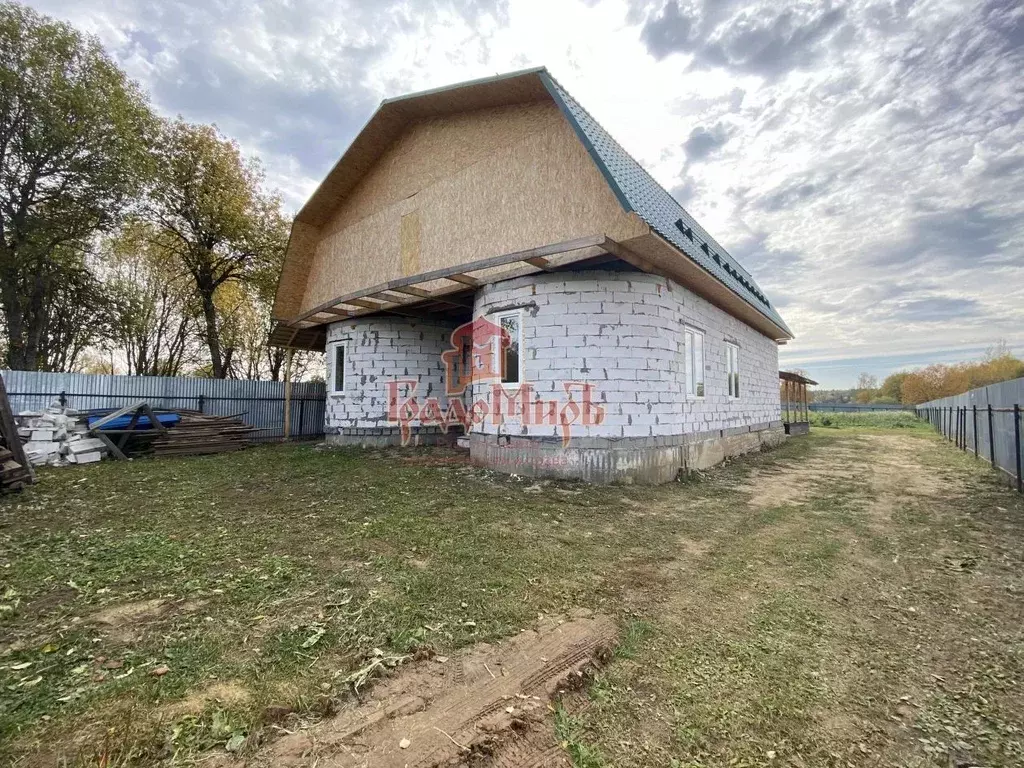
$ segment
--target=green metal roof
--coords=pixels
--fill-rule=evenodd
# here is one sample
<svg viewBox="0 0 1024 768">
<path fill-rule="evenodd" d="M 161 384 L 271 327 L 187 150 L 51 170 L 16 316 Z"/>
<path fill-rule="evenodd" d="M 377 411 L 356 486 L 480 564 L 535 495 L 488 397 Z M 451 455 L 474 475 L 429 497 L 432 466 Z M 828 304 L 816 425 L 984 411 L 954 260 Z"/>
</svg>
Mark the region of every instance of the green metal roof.
<svg viewBox="0 0 1024 768">
<path fill-rule="evenodd" d="M 625 209 L 638 215 L 656 232 L 739 296 L 792 336 L 790 330 L 751 275 L 683 209 L 681 205 L 549 74 L 545 68 L 536 70 L 554 100 L 558 104 Z"/>
</svg>

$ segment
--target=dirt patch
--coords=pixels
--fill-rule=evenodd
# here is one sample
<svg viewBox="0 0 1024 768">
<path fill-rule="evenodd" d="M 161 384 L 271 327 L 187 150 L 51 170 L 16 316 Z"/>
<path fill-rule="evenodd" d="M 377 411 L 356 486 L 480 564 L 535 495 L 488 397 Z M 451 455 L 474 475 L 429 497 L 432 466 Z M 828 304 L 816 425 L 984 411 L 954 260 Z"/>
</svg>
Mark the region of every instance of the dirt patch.
<svg viewBox="0 0 1024 768">
<path fill-rule="evenodd" d="M 164 710 L 167 715 L 174 718 L 190 714 L 199 714 L 209 705 L 215 703 L 227 706 L 236 706 L 246 704 L 251 698 L 249 691 L 239 683 L 231 681 L 224 681 L 215 683 L 199 691 L 193 693 L 181 700 L 168 705 Z"/>
<path fill-rule="evenodd" d="M 106 635 L 115 641 L 127 643 L 137 640 L 141 635 L 141 627 L 164 616 L 173 608 L 173 604 L 161 599 L 152 599 L 118 604 L 98 611 L 90 615 L 89 621 L 102 627 Z"/>
<path fill-rule="evenodd" d="M 351 705 L 333 718 L 275 741 L 253 763 L 263 765 L 402 768 L 486 764 L 496 766 L 545 766 L 568 765 L 551 726 L 549 702 L 558 691 L 577 688 L 588 678 L 590 671 L 607 659 L 617 631 L 609 618 L 592 617 L 538 627 L 495 645 L 481 644 L 455 657 L 418 662 L 376 686 L 365 700 Z"/>
</svg>

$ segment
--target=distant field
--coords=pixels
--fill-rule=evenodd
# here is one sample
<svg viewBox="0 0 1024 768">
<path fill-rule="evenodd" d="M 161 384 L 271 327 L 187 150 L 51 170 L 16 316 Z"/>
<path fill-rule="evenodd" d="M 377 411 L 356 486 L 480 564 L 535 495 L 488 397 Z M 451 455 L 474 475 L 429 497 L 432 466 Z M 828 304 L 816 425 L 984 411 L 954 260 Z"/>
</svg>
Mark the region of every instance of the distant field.
<svg viewBox="0 0 1024 768">
<path fill-rule="evenodd" d="M 834 428 L 855 427 L 926 429 L 927 423 L 917 418 L 913 411 L 873 411 L 851 412 L 810 412 L 810 425 L 818 427 Z"/>
</svg>

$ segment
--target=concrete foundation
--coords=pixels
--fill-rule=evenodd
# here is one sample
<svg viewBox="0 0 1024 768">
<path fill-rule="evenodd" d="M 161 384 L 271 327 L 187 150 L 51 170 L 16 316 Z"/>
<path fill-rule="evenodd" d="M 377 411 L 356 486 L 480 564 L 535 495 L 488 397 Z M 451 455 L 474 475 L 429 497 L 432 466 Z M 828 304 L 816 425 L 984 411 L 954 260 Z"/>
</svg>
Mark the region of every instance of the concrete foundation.
<svg viewBox="0 0 1024 768">
<path fill-rule="evenodd" d="M 566 448 L 558 439 L 474 433 L 470 436 L 471 459 L 479 466 L 529 477 L 575 479 L 594 483 L 659 484 L 674 481 L 680 472 L 707 469 L 730 457 L 774 447 L 784 442 L 785 434 L 780 421 L 767 424 L 697 434 L 646 438 L 575 438 Z"/>
<path fill-rule="evenodd" d="M 349 446 L 365 448 L 378 448 L 403 446 L 402 435 L 398 427 L 378 427 L 376 428 L 336 428 L 336 431 L 325 436 L 325 442 L 330 445 L 339 446 Z M 436 427 L 412 426 L 410 439 L 403 444 L 408 447 L 427 446 L 455 446 L 462 429 L 449 429 L 447 433 Z"/>
</svg>

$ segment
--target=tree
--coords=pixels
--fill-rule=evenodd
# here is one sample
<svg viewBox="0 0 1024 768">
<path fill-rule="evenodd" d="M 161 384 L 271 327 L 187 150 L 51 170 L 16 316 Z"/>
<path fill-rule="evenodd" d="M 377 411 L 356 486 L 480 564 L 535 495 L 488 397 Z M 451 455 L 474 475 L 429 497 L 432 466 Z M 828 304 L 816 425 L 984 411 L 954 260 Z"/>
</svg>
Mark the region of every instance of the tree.
<svg viewBox="0 0 1024 768">
<path fill-rule="evenodd" d="M 904 381 L 910 374 L 906 372 L 898 372 L 889 375 L 882 383 L 878 392 L 878 397 L 894 404 L 902 403 L 902 389 Z"/>
<path fill-rule="evenodd" d="M 75 370 L 83 353 L 106 338 L 109 332 L 109 297 L 103 284 L 97 280 L 87 261 L 77 249 L 67 248 L 70 252 L 50 259 L 46 264 L 48 288 L 42 308 L 43 326 L 46 332 L 40 337 L 36 367 L 38 370 L 59 371 Z"/>
<path fill-rule="evenodd" d="M 857 385 L 856 402 L 864 404 L 869 403 L 874 395 L 878 385 L 877 376 L 867 373 L 860 373 Z"/>
<path fill-rule="evenodd" d="M 179 119 L 164 124 L 155 151 L 154 183 L 148 195 L 147 209 L 151 220 L 165 236 L 171 250 L 194 282 L 201 310 L 203 336 L 209 351 L 211 375 L 216 378 L 226 378 L 231 370 L 232 348 L 222 345 L 222 318 L 217 305 L 217 292 L 230 283 L 248 281 L 252 275 L 279 261 L 278 251 L 284 248 L 281 232 L 285 225 L 280 212 L 280 201 L 261 192 L 263 173 L 258 161 L 243 159 L 236 144 L 222 136 L 215 126 L 193 125 Z"/>
<path fill-rule="evenodd" d="M 109 338 L 112 345 L 123 354 L 128 374 L 176 376 L 182 372 L 184 364 L 196 363 L 196 333 L 198 325 L 198 306 L 190 276 L 182 272 L 170 251 L 164 235 L 151 225 L 135 220 L 103 242 L 103 270 L 110 309 Z"/>
<path fill-rule="evenodd" d="M 60 263 L 69 248 L 83 248 L 94 234 L 110 228 L 139 191 L 147 169 L 147 145 L 154 119 L 144 96 L 103 51 L 98 41 L 22 6 L 8 2 L 0 3 L 0 300 L 6 332 L 6 364 L 13 369 L 36 369 L 48 365 L 44 352 L 56 293 L 62 290 L 58 282 L 67 277 L 67 262 Z"/>
</svg>

